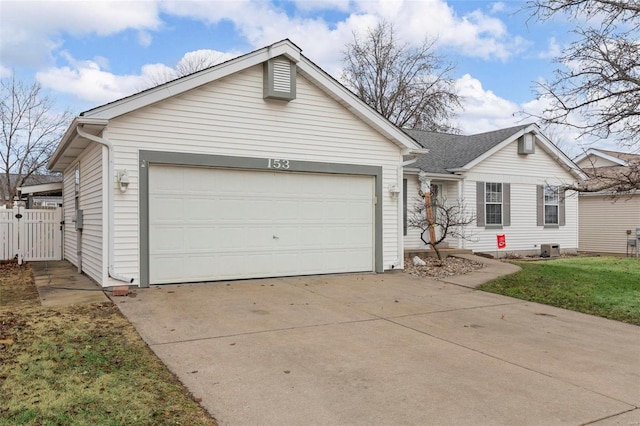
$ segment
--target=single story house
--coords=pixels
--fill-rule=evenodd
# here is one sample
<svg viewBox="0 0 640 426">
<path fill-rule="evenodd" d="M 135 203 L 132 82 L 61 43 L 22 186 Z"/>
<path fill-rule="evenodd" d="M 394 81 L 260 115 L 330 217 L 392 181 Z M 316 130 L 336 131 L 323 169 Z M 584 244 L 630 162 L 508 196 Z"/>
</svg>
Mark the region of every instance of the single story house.
<svg viewBox="0 0 640 426">
<path fill-rule="evenodd" d="M 427 152 L 411 137 L 385 119 L 302 54 L 300 49 L 287 39 L 215 66 L 82 113 L 69 126 L 47 167 L 64 174 L 64 252 L 67 259 L 103 287 L 125 283 L 146 287 L 153 284 L 365 271 L 379 272 L 403 267 L 402 184 L 404 157 Z"/>
<path fill-rule="evenodd" d="M 471 249 L 475 252 L 484 252 L 500 257 L 508 253 L 517 253 L 521 255 L 540 255 L 542 246 L 548 244 L 559 247 L 560 252 L 576 252 L 578 247 L 578 198 L 575 193 L 562 191 L 561 187 L 586 177 L 581 170 L 532 123 L 469 136 L 410 130 L 405 131 L 430 152 L 418 157 L 414 162 L 408 161 L 404 169 L 405 208 L 404 219 L 405 248 L 425 248 L 420 238 L 420 230 L 410 227 L 407 223 L 413 204 L 422 202 L 420 191 L 426 185 L 434 197 L 440 197 L 451 202 L 458 200 L 465 205 L 468 213 L 476 217 L 475 223 L 466 227 L 465 238 L 445 239 L 444 244 L 450 247 Z M 498 247 L 498 235 L 505 239 L 506 246 Z"/>
<path fill-rule="evenodd" d="M 611 190 L 579 193 L 579 251 L 615 254 L 635 253 L 636 247 L 628 245 L 630 240 L 638 242 L 637 230 L 640 230 L 640 194 L 635 191 L 630 193 L 616 196 Z M 574 160 L 582 168 L 587 175 L 593 178 L 623 175 L 640 164 L 640 155 L 609 150 L 591 148 Z"/>
</svg>

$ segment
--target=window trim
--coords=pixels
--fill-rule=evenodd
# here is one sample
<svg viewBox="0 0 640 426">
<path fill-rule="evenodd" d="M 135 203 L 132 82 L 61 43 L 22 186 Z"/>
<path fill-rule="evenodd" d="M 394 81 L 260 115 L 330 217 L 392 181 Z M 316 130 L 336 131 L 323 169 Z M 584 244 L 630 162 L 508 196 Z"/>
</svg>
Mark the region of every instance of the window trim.
<svg viewBox="0 0 640 426">
<path fill-rule="evenodd" d="M 501 228 L 504 223 L 504 187 L 502 182 L 484 182 L 484 209 L 485 227 L 490 228 Z M 487 209 L 488 205 L 500 205 L 500 223 L 489 223 L 489 215 Z M 494 193 L 500 193 L 500 202 L 488 202 L 487 200 L 489 192 Z M 499 192 L 495 191 L 489 191 L 489 185 L 499 185 Z"/>
<path fill-rule="evenodd" d="M 560 190 L 558 186 L 552 185 L 545 185 L 543 191 L 543 226 L 548 227 L 559 227 L 560 223 Z M 547 207 L 556 207 L 556 222 L 547 222 Z M 555 203 L 551 203 L 547 202 L 547 191 L 553 191 L 555 195 Z"/>
</svg>

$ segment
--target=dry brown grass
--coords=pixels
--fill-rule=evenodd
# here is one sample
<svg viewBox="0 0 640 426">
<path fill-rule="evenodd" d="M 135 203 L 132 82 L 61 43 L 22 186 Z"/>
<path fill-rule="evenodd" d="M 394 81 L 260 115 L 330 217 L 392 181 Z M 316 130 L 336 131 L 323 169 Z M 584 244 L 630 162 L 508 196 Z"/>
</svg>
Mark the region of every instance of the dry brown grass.
<svg viewBox="0 0 640 426">
<path fill-rule="evenodd" d="M 207 425 L 216 424 L 144 343 L 135 330 L 112 303 L 91 304 L 60 309 L 41 309 L 30 268 L 3 265 L 0 271 L 0 375 L 0 425 Z"/>
</svg>

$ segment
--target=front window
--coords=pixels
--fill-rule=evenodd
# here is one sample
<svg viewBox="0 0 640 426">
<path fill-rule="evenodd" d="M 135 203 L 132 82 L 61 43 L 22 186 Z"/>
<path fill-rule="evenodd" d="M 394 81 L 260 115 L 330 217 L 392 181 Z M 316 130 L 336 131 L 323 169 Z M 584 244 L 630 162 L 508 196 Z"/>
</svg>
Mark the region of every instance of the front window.
<svg viewBox="0 0 640 426">
<path fill-rule="evenodd" d="M 544 193 L 544 225 L 559 225 L 559 191 L 558 187 L 554 186 L 545 186 Z"/>
<path fill-rule="evenodd" d="M 485 188 L 485 220 L 487 225 L 502 225 L 502 205 L 503 201 L 502 192 L 502 183 L 491 183 L 487 182 Z"/>
</svg>

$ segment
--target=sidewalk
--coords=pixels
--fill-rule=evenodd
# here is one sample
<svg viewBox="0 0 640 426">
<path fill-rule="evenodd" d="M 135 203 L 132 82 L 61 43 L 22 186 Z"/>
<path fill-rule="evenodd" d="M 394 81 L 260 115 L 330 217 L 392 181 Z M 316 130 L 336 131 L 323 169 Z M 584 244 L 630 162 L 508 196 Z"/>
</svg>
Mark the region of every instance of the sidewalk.
<svg viewBox="0 0 640 426">
<path fill-rule="evenodd" d="M 108 298 L 101 288 L 85 275 L 77 272 L 77 268 L 67 261 L 42 261 L 30 263 L 34 276 L 35 282 L 41 301 L 43 307 L 54 308 L 82 304 L 109 302 Z"/>
</svg>

